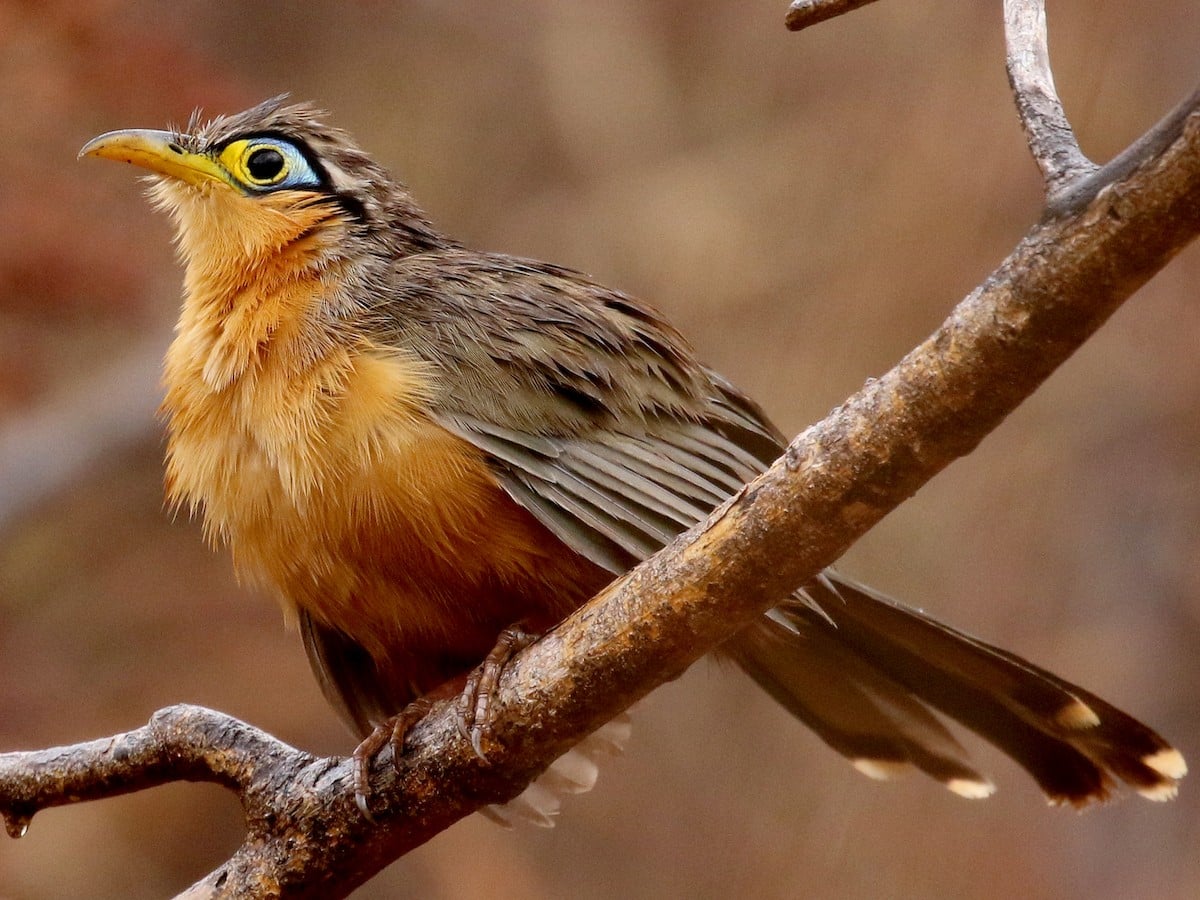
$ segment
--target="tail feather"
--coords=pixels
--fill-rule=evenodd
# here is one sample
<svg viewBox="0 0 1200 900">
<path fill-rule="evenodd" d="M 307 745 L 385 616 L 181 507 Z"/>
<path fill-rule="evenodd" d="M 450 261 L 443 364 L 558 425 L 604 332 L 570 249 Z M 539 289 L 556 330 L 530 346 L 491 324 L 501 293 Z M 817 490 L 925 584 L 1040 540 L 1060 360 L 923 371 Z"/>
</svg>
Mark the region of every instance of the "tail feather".
<svg viewBox="0 0 1200 900">
<path fill-rule="evenodd" d="M 723 648 L 768 693 L 865 774 L 878 779 L 888 778 L 911 764 L 960 793 L 970 796 L 986 796 L 995 788 L 968 763 L 966 751 L 943 723 L 924 705 L 913 698 L 905 688 L 881 676 L 860 657 L 838 642 L 836 633 L 826 629 L 806 628 L 794 634 L 764 620 L 763 624 L 747 630 Z"/>
<path fill-rule="evenodd" d="M 1178 781 L 1188 772 L 1182 755 L 1149 727 L 1096 695 L 1026 661 L 1008 651 L 982 644 L 973 638 L 969 639 L 1012 663 L 1027 667 L 1041 678 L 1073 696 L 1079 702 L 1077 707 L 1063 706 L 1053 718 L 1065 730 L 1079 729 L 1088 731 L 1088 745 L 1104 749 L 1103 758 L 1114 773 L 1145 796 L 1155 800 L 1169 799 L 1175 795 Z"/>
<path fill-rule="evenodd" d="M 1053 802 L 1080 805 L 1109 796 L 1118 778 L 1151 799 L 1169 799 L 1187 768 L 1181 755 L 1151 729 L 1094 695 L 1006 651 L 1000 650 L 829 572 L 730 643 L 727 651 L 760 685 L 858 767 L 886 773 L 888 764 L 909 762 L 966 796 L 986 796 L 989 782 L 970 767 L 962 750 L 929 709 L 934 709 L 983 736 L 1027 770 Z"/>
</svg>

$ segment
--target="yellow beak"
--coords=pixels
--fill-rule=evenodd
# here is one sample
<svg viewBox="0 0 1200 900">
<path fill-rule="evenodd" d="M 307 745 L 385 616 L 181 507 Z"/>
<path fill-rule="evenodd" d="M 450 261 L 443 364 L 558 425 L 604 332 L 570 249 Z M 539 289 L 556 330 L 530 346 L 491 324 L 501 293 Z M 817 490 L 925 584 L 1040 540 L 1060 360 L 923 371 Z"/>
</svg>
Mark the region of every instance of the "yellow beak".
<svg viewBox="0 0 1200 900">
<path fill-rule="evenodd" d="M 207 155 L 186 150 L 179 142 L 176 135 L 166 131 L 131 129 L 105 133 L 89 141 L 79 152 L 79 157 L 92 156 L 133 164 L 158 174 L 176 178 L 195 186 L 214 181 L 229 183 L 230 178 L 223 168 Z"/>
</svg>

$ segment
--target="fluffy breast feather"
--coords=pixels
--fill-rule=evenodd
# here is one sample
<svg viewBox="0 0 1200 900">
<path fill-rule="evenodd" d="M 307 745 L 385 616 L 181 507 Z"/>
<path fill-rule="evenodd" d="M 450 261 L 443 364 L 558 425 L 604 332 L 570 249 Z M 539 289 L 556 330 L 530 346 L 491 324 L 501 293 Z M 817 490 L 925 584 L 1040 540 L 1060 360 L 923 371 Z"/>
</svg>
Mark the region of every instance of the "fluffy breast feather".
<svg viewBox="0 0 1200 900">
<path fill-rule="evenodd" d="M 165 365 L 167 392 L 163 407 L 169 423 L 166 483 L 170 503 L 202 512 L 209 539 L 230 545 L 240 575 L 275 588 L 287 608 L 301 607 L 356 640 L 379 660 L 409 649 L 435 655 L 451 645 L 485 654 L 499 629 L 521 618 L 556 621 L 593 585 L 586 563 L 563 551 L 540 525 L 502 491 L 481 451 L 437 425 L 427 413 L 439 387 L 432 365 L 397 347 L 380 346 L 329 312 L 343 286 L 337 265 L 311 265 L 291 244 L 288 251 L 261 265 L 254 279 L 189 267 L 183 314 Z"/>
</svg>

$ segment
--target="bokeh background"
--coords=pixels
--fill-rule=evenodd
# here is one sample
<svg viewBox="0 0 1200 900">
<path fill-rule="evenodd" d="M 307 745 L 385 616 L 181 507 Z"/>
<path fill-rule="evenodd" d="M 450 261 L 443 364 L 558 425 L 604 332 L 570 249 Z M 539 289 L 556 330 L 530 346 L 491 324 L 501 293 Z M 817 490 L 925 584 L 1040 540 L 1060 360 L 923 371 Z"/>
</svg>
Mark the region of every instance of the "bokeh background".
<svg viewBox="0 0 1200 900">
<path fill-rule="evenodd" d="M 282 91 L 318 102 L 409 185 L 439 223 L 473 245 L 568 263 L 660 305 L 716 366 L 757 397 L 791 434 L 895 362 L 997 263 L 1039 214 L 1040 186 L 1011 105 L 1003 68 L 1000 1 L 882 3 L 796 36 L 783 30 L 783 0 L 403 2 L 203 3 L 198 0 L 0 0 L 0 751 L 45 746 L 124 731 L 176 700 L 214 705 L 313 751 L 345 754 L 353 743 L 317 693 L 296 635 L 285 631 L 275 604 L 235 585 L 227 558 L 204 547 L 198 525 L 162 511 L 156 377 L 179 296 L 167 222 L 147 209 L 130 169 L 74 158 L 79 145 L 102 130 L 183 122 L 194 107 L 230 112 Z M 704 664 L 642 703 L 629 752 L 606 767 L 595 792 L 569 802 L 556 830 L 501 830 L 474 816 L 407 856 L 359 892 L 365 898 L 1195 897 L 1200 894 L 1200 783 L 1185 781 L 1178 801 L 1160 806 L 1135 797 L 1083 814 L 1047 807 L 1024 774 L 978 741 L 976 757 L 1002 787 L 988 802 L 966 802 L 917 777 L 881 785 L 861 777 L 738 675 Z M 1136 712 L 1200 761 L 1200 307 L 1200 255 L 1194 247 L 1174 262 L 973 455 L 951 467 L 853 549 L 844 570 L 1045 664 Z M 40 813 L 23 841 L 0 840 L 0 898 L 164 897 L 205 874 L 240 842 L 240 810 L 225 792 L 183 784 L 116 800 Z M 1200 6 L 1187 0 L 1128 3 L 1058 0 L 1050 16 L 1055 75 L 1086 152 L 1103 162 L 1157 119 L 1195 82 Z"/>
</svg>

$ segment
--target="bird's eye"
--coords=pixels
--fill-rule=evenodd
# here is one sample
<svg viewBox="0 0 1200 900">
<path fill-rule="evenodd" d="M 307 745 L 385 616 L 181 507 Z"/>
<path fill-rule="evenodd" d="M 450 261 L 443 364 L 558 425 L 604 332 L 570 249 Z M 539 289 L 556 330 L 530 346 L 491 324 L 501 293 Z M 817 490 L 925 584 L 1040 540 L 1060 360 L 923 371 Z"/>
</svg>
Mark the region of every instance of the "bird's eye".
<svg viewBox="0 0 1200 900">
<path fill-rule="evenodd" d="M 289 141 L 271 136 L 236 140 L 224 146 L 219 153 L 219 161 L 232 177 L 232 181 L 249 193 L 263 193 L 281 189 L 317 188 L 322 182 L 302 152 Z"/>
<path fill-rule="evenodd" d="M 285 160 L 278 150 L 268 147 L 254 149 L 246 158 L 246 169 L 249 175 L 256 181 L 262 183 L 269 183 L 275 181 L 285 170 Z"/>
</svg>

